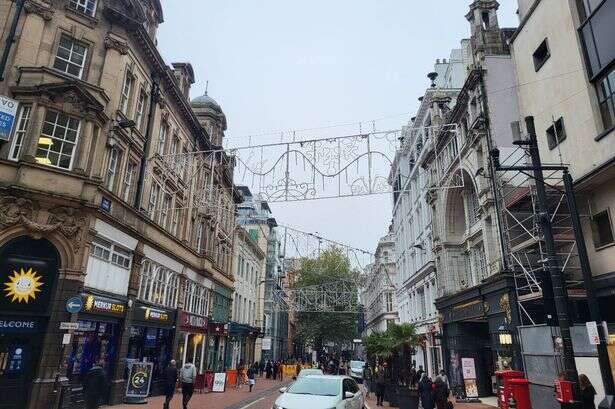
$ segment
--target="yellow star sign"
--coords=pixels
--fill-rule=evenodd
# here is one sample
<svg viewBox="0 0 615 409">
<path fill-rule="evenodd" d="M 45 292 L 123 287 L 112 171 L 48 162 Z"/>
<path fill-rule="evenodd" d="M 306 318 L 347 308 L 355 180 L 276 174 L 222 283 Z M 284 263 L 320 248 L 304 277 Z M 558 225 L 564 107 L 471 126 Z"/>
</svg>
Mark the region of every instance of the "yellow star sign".
<svg viewBox="0 0 615 409">
<path fill-rule="evenodd" d="M 14 303 L 16 301 L 20 303 L 24 301 L 27 305 L 31 297 L 32 300 L 36 299 L 36 293 L 42 291 L 39 289 L 44 283 L 40 281 L 41 277 L 37 275 L 37 273 L 30 268 L 26 272 L 22 267 L 19 272 L 13 271 L 14 275 L 9 277 L 9 281 L 3 284 L 7 287 L 3 290 L 8 293 L 4 296 L 8 298 L 12 297 L 10 301 Z"/>
</svg>

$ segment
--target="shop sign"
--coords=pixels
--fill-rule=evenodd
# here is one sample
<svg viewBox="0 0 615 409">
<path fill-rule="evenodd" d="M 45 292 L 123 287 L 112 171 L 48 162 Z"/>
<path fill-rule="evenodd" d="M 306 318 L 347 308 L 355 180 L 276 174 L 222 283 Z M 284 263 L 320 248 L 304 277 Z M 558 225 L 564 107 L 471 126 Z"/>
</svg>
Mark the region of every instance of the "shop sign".
<svg viewBox="0 0 615 409">
<path fill-rule="evenodd" d="M 181 312 L 180 318 L 180 322 L 181 326 L 187 329 L 200 330 L 198 331 L 206 332 L 208 327 L 208 318 L 200 316 L 191 314 L 186 312 Z"/>
<path fill-rule="evenodd" d="M 19 103 L 16 101 L 6 97 L 0 95 L 0 140 L 8 141 L 10 137 L 15 119 Z"/>
<path fill-rule="evenodd" d="M 445 318 L 445 322 L 452 322 L 474 318 L 481 318 L 485 316 L 485 312 L 484 305 L 480 300 L 476 300 L 471 302 L 453 307 L 451 310 L 446 310 L 444 313 Z"/>
<path fill-rule="evenodd" d="M 38 331 L 38 321 L 34 320 L 10 319 L 0 319 L 0 333 L 33 333 Z"/>
<path fill-rule="evenodd" d="M 59 329 L 62 330 L 78 330 L 79 328 L 79 322 L 61 322 L 60 325 Z"/>
<path fill-rule="evenodd" d="M 598 327 L 596 321 L 589 321 L 591 322 L 586 322 L 586 326 L 590 344 L 593 345 L 599 345 L 600 343 L 600 339 L 598 331 Z"/>
<path fill-rule="evenodd" d="M 95 313 L 111 315 L 116 316 L 123 316 L 126 310 L 126 306 L 124 302 L 103 297 L 92 295 L 86 295 L 85 298 L 85 302 L 83 311 L 89 313 Z"/>
<path fill-rule="evenodd" d="M 48 312 L 49 299 L 57 273 L 54 263 L 39 259 L 10 255 L 0 262 L 0 284 L 1 288 L 0 297 L 0 310 L 36 312 Z"/>
<path fill-rule="evenodd" d="M 141 306 L 135 309 L 135 320 L 158 323 L 163 324 L 172 324 L 174 319 L 173 314 L 165 310 L 145 306 Z"/>
<path fill-rule="evenodd" d="M 153 367 L 153 363 L 149 362 L 134 362 L 130 364 L 125 396 L 132 398 L 147 398 L 149 394 L 151 382 L 151 378 Z"/>
<path fill-rule="evenodd" d="M 209 322 L 208 329 L 209 332 L 217 335 L 221 335 L 225 333 L 228 327 L 224 324 L 219 322 Z"/>
<path fill-rule="evenodd" d="M 226 373 L 215 373 L 214 376 L 213 384 L 212 388 L 212 392 L 224 392 L 225 390 L 226 377 Z"/>
<path fill-rule="evenodd" d="M 463 377 L 466 394 L 467 397 L 472 398 L 478 397 L 478 392 L 476 380 L 476 373 L 475 362 L 474 358 L 463 358 L 462 356 L 461 360 Z"/>
<path fill-rule="evenodd" d="M 267 337 L 262 339 L 262 350 L 271 350 L 271 343 L 272 341 L 270 337 Z"/>
</svg>

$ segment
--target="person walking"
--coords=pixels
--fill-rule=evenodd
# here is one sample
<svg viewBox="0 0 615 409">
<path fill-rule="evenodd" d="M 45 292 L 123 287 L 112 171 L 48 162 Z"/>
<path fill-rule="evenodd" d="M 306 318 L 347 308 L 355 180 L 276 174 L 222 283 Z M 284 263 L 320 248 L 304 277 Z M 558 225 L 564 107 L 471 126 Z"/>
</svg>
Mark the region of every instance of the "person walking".
<svg viewBox="0 0 615 409">
<path fill-rule="evenodd" d="M 434 398 L 435 404 L 437 409 L 447 409 L 447 405 L 449 394 L 449 389 L 447 385 L 440 376 L 435 380 Z"/>
<path fill-rule="evenodd" d="M 384 366 L 380 365 L 377 370 L 376 379 L 376 388 L 377 406 L 383 406 L 383 403 L 385 391 L 385 371 Z"/>
<path fill-rule="evenodd" d="M 180 371 L 180 380 L 182 384 L 183 405 L 183 409 L 187 409 L 190 400 L 193 394 L 194 390 L 194 383 L 196 379 L 197 375 L 197 371 L 195 365 L 190 362 L 186 362 Z"/>
<path fill-rule="evenodd" d="M 107 391 L 108 387 L 107 378 L 106 374 L 103 368 L 103 361 L 97 360 L 91 368 L 87 372 L 83 382 L 84 395 L 86 407 L 88 409 L 97 409 L 99 406 L 102 398 Z"/>
<path fill-rule="evenodd" d="M 437 377 L 438 378 L 442 379 L 442 381 L 446 384 L 447 388 L 450 388 L 450 386 L 448 378 L 444 370 L 442 369 Z"/>
<path fill-rule="evenodd" d="M 272 372 L 273 368 L 272 364 L 270 360 L 268 360 L 265 369 L 266 373 L 266 377 L 267 379 L 271 379 L 272 377 Z"/>
<path fill-rule="evenodd" d="M 421 403 L 423 409 L 434 409 L 433 383 L 431 379 L 429 378 L 427 374 L 423 374 L 422 378 L 419 383 L 419 392 Z"/>
<path fill-rule="evenodd" d="M 282 383 L 283 379 L 283 370 L 285 365 L 283 365 L 280 361 L 278 364 L 278 373 L 279 379 Z"/>
<path fill-rule="evenodd" d="M 596 391 L 586 374 L 579 374 L 579 384 L 581 392 L 581 400 L 583 403 L 585 409 L 596 409 L 595 402 Z"/>
<path fill-rule="evenodd" d="M 175 360 L 171 360 L 169 364 L 165 369 L 163 377 L 164 385 L 165 401 L 163 405 L 163 409 L 169 409 L 170 403 L 174 395 L 177 383 L 178 376 L 178 372 Z"/>
<path fill-rule="evenodd" d="M 274 361 L 273 366 L 273 379 L 276 380 L 278 379 L 278 372 L 280 368 L 279 363 L 278 361 Z"/>
<path fill-rule="evenodd" d="M 372 387 L 372 371 L 368 363 L 364 365 L 363 373 L 363 377 L 364 385 L 366 393 L 366 398 L 369 398 L 370 391 Z"/>
<path fill-rule="evenodd" d="M 254 367 L 250 367 L 247 371 L 247 375 L 249 388 L 249 392 L 252 392 L 255 382 L 256 366 L 252 366 Z"/>
</svg>

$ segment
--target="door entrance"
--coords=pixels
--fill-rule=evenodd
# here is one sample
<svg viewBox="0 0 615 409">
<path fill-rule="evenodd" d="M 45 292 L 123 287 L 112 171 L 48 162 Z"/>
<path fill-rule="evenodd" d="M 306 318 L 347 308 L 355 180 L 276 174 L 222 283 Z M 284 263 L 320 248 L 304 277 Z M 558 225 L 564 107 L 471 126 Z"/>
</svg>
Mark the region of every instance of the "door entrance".
<svg viewBox="0 0 615 409">
<path fill-rule="evenodd" d="M 0 333 L 0 397 L 0 409 L 22 409 L 26 407 L 27 399 L 32 376 L 35 372 L 41 345 L 42 338 L 40 335 L 28 334 Z"/>
</svg>

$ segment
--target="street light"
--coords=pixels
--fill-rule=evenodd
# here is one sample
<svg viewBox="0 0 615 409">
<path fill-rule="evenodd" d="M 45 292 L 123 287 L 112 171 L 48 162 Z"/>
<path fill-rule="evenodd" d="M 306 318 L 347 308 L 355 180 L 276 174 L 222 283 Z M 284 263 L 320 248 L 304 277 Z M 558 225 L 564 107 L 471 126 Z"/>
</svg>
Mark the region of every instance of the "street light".
<svg viewBox="0 0 615 409">
<path fill-rule="evenodd" d="M 504 326 L 500 326 L 498 330 L 499 343 L 503 346 L 509 346 L 513 344 L 513 338 L 511 332 Z"/>
</svg>

